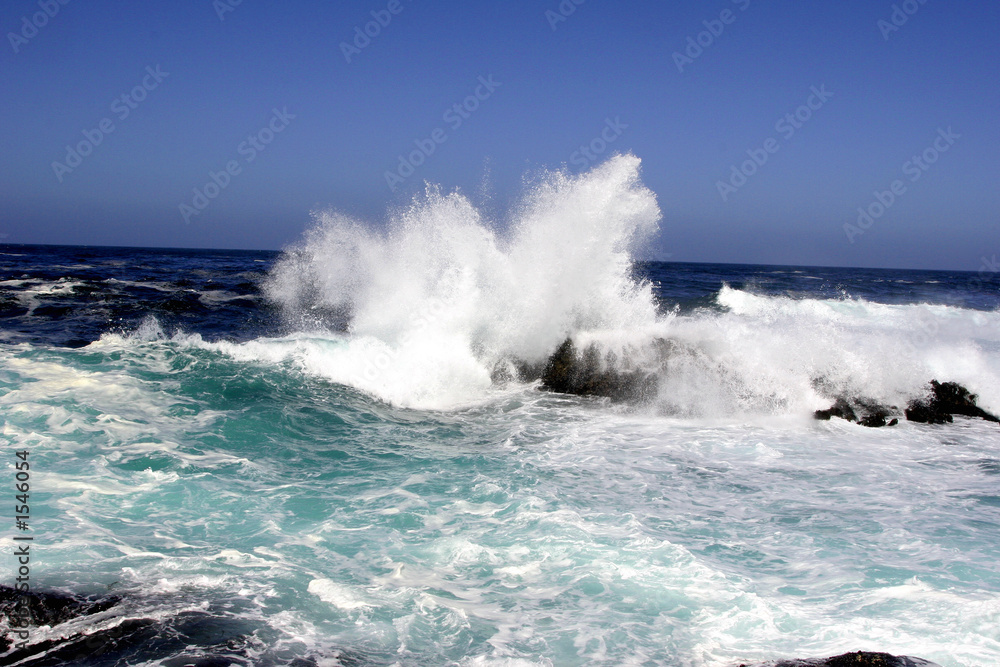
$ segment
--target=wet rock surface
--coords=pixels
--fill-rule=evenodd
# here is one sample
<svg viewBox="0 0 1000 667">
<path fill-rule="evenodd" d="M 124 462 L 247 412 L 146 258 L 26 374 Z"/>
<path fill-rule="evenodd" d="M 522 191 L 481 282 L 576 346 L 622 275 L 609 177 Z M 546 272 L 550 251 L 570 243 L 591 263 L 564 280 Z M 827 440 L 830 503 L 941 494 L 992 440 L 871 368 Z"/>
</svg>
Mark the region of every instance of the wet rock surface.
<svg viewBox="0 0 1000 667">
<path fill-rule="evenodd" d="M 657 372 L 628 366 L 611 353 L 602 354 L 594 344 L 580 350 L 571 338 L 567 338 L 542 364 L 529 364 L 522 361 L 512 361 L 493 370 L 493 382 L 504 382 L 515 378 L 525 382 L 540 379 L 543 388 L 553 392 L 585 396 L 606 397 L 616 402 L 639 403 L 656 398 L 658 387 Z M 1000 418 L 977 406 L 977 396 L 958 383 L 930 380 L 926 397 L 912 400 L 903 411 L 897 406 L 882 404 L 870 397 L 838 395 L 830 408 L 813 412 L 816 420 L 827 420 L 836 417 L 868 427 L 896 426 L 901 419 L 920 423 L 939 424 L 952 423 L 954 414 L 1000 423 Z M 666 340 L 656 340 L 657 348 L 661 361 L 675 352 L 673 342 Z"/>
<path fill-rule="evenodd" d="M 940 383 L 933 379 L 930 383 L 931 390 L 930 395 L 925 398 L 911 402 L 905 412 L 907 419 L 915 422 L 935 424 L 952 423 L 954 415 L 965 416 L 1000 423 L 1000 418 L 985 411 L 977 406 L 977 395 L 971 393 L 963 386 L 953 382 Z"/>
<path fill-rule="evenodd" d="M 188 609 L 164 615 L 164 607 L 151 599 L 129 599 L 122 596 L 84 597 L 58 592 L 18 592 L 9 587 L 0 586 L 0 666 L 44 667 L 70 665 L 101 667 L 154 661 L 166 667 L 227 667 L 231 665 L 269 667 L 315 667 L 322 662 L 319 657 L 304 657 L 268 650 L 256 635 L 260 628 L 226 611 L 228 602 L 202 612 Z M 338 653 L 324 658 L 337 664 L 350 666 L 365 664 L 360 656 Z"/>
<path fill-rule="evenodd" d="M 823 659 L 784 660 L 753 665 L 744 662 L 740 667 L 940 667 L 936 664 L 919 658 L 907 656 L 896 656 L 886 653 L 857 651 Z"/>
<path fill-rule="evenodd" d="M 988 421 L 1000 423 L 1000 419 L 977 406 L 977 396 L 961 385 L 953 382 L 939 382 L 933 379 L 929 384 L 928 396 L 911 401 L 901 416 L 898 407 L 882 405 L 872 399 L 852 397 L 838 397 L 830 409 L 815 411 L 814 415 L 817 420 L 828 420 L 832 417 L 837 417 L 869 427 L 878 427 L 898 424 L 898 418 L 904 415 L 908 421 L 931 424 L 941 424 L 952 423 L 955 415 L 984 419 Z"/>
<path fill-rule="evenodd" d="M 893 426 L 898 424 L 898 408 L 881 405 L 874 400 L 863 398 L 841 398 L 837 399 L 832 407 L 826 410 L 819 410 L 814 413 L 815 418 L 819 420 L 829 420 L 833 417 L 837 417 L 869 427 Z"/>
<path fill-rule="evenodd" d="M 619 369 L 618 360 L 612 355 L 603 356 L 594 344 L 580 351 L 571 339 L 567 338 L 549 358 L 545 364 L 532 366 L 521 362 L 517 367 L 518 374 L 522 380 L 541 379 L 543 388 L 554 392 L 587 396 L 605 397 L 617 402 L 641 402 L 655 397 L 657 388 L 656 374 L 637 369 Z"/>
</svg>

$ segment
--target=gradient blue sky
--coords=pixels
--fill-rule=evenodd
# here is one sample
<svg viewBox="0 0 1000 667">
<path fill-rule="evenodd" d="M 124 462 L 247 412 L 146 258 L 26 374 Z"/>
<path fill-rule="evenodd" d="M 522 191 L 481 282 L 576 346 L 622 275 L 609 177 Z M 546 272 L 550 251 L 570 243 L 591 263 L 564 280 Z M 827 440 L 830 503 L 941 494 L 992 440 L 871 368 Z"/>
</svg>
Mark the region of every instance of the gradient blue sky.
<svg viewBox="0 0 1000 667">
<path fill-rule="evenodd" d="M 243 0 L 219 17 L 220 0 L 156 3 L 70 0 L 55 13 L 35 35 L 22 21 L 40 11 L 38 0 L 7 0 L 0 11 L 0 142 L 0 242 L 276 249 L 300 238 L 314 208 L 330 206 L 377 224 L 428 181 L 462 190 L 497 216 L 523 193 L 524 176 L 563 166 L 578 173 L 586 161 L 573 153 L 599 136 L 609 117 L 627 125 L 604 152 L 631 151 L 643 160 L 643 182 L 657 193 L 665 218 L 653 252 L 673 260 L 979 270 L 983 258 L 1000 253 L 1000 4 L 984 0 L 956 3 L 909 0 L 919 10 L 886 39 L 877 22 L 893 16 L 893 1 L 716 0 L 711 2 L 617 2 L 586 0 L 554 28 L 546 12 L 559 12 L 559 0 L 486 2 L 400 0 L 402 9 L 348 64 L 341 48 L 388 0 L 339 2 Z M 201 214 L 186 223 L 178 208 L 232 159 L 241 170 Z M 448 137 L 394 193 L 384 175 L 438 127 Z M 725 202 L 716 184 L 773 136 L 780 149 Z M 907 187 L 885 214 L 850 244 L 844 227 L 898 178 Z M 60 183 L 52 165 L 107 117 L 115 127 Z M 733 22 L 681 73 L 673 57 L 727 8 Z M 443 118 L 444 112 L 476 90 L 479 76 L 502 84 L 454 130 Z M 275 108 L 296 116 L 251 163 L 240 144 L 269 123 Z M 814 85 L 834 93 L 789 139 L 775 123 L 806 102 Z M 933 145 L 941 127 L 961 136 L 913 183 L 903 164 Z M 124 120 L 113 101 L 142 83 L 149 66 L 169 73 Z"/>
</svg>

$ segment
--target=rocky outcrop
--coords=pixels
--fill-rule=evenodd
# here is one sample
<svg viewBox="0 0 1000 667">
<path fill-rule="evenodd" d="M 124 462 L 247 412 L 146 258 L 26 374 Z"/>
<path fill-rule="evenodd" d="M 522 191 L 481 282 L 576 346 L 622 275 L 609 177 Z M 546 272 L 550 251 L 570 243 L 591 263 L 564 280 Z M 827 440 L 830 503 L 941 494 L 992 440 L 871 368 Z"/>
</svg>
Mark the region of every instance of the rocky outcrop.
<svg viewBox="0 0 1000 667">
<path fill-rule="evenodd" d="M 977 406 L 977 396 L 961 385 L 953 382 L 941 383 L 933 379 L 930 383 L 930 391 L 926 397 L 911 401 L 903 413 L 908 421 L 932 424 L 952 423 L 954 414 L 1000 423 L 1000 419 Z M 819 420 L 828 420 L 832 417 L 837 417 L 869 427 L 891 426 L 898 423 L 899 409 L 893 406 L 885 406 L 871 399 L 847 397 L 838 397 L 831 408 L 814 412 L 814 417 Z"/>
<path fill-rule="evenodd" d="M 898 414 L 898 408 L 881 405 L 874 400 L 863 398 L 842 398 L 837 398 L 833 406 L 826 410 L 819 410 L 814 413 L 814 417 L 819 420 L 829 420 L 833 417 L 837 417 L 869 427 L 893 426 L 898 424 L 898 418 L 892 416 Z"/>
<path fill-rule="evenodd" d="M 12 625 L 11 621 L 17 617 L 30 617 L 32 625 L 45 625 L 54 626 L 76 617 L 89 615 L 105 611 L 118 604 L 121 599 L 115 595 L 98 599 L 76 597 L 54 592 L 35 592 L 23 593 L 6 586 L 0 586 L 0 615 Z"/>
<path fill-rule="evenodd" d="M 930 384 L 931 390 L 929 396 L 911 402 L 905 412 L 906 418 L 910 421 L 933 424 L 953 423 L 953 415 L 958 415 L 976 418 L 980 418 L 990 421 L 1000 423 L 1000 418 L 985 411 L 977 406 L 977 395 L 970 393 L 965 387 L 953 382 L 940 383 L 933 379 Z"/>
<path fill-rule="evenodd" d="M 543 363 L 530 364 L 519 360 L 507 360 L 497 365 L 492 374 L 493 382 L 500 384 L 513 380 L 526 381 L 541 380 L 542 387 L 549 391 L 576 395 L 605 397 L 617 402 L 641 403 L 655 398 L 658 390 L 657 361 L 652 361 L 653 369 L 643 368 L 618 358 L 611 352 L 602 353 L 596 345 L 590 344 L 581 351 L 571 338 L 567 338 Z M 835 396 L 832 407 L 814 412 L 815 420 L 827 420 L 836 417 L 868 427 L 896 426 L 902 418 L 915 422 L 934 424 L 952 423 L 954 414 L 1000 423 L 1000 418 L 976 406 L 977 396 L 958 383 L 931 380 L 927 396 L 911 401 L 904 410 L 892 405 L 885 405 L 869 397 L 845 395 Z M 676 341 L 656 339 L 653 346 L 654 359 L 658 358 L 661 371 L 667 367 L 665 361 L 678 352 Z M 818 381 L 817 389 L 824 393 L 831 390 Z"/>
<path fill-rule="evenodd" d="M 542 387 L 551 391 L 570 394 L 607 397 L 614 401 L 639 402 L 655 397 L 657 385 L 655 374 L 638 370 L 619 370 L 615 358 L 602 358 L 596 346 L 592 345 L 579 352 L 571 339 L 567 338 L 550 357 L 541 372 Z"/>
<path fill-rule="evenodd" d="M 739 667 L 941 667 L 936 664 L 923 659 L 906 656 L 895 656 L 885 653 L 859 651 L 822 659 L 784 660 L 776 662 L 765 663 L 761 665 L 743 664 Z"/>
<path fill-rule="evenodd" d="M 229 602 L 208 606 L 205 611 L 182 610 L 171 616 L 163 615 L 161 601 L 136 597 L 126 599 L 121 596 L 83 597 L 57 592 L 18 592 L 8 586 L 0 586 L 0 615 L 6 626 L 0 632 L 0 665 L 18 665 L 22 667 L 49 667 L 59 665 L 91 665 L 134 664 L 152 662 L 169 667 L 222 667 L 228 665 L 262 664 L 292 667 L 313 667 L 327 663 L 313 657 L 271 656 L 255 634 L 256 628 L 249 622 L 232 614 Z M 361 656 L 337 652 L 326 660 L 349 666 L 363 664 Z M 38 626 L 49 626 L 54 630 L 44 634 L 50 638 L 39 640 Z"/>
</svg>

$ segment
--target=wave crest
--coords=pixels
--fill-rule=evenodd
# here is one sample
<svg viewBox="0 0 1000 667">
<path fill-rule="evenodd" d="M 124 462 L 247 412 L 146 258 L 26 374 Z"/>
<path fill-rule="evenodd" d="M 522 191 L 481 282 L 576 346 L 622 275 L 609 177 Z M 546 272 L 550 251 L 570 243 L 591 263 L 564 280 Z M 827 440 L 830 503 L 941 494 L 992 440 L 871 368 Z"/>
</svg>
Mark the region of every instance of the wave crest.
<svg viewBox="0 0 1000 667">
<path fill-rule="evenodd" d="M 639 179 L 640 160 L 631 155 L 620 155 L 577 177 L 560 171 L 546 175 L 519 204 L 502 232 L 459 192 L 445 193 L 431 185 L 405 209 L 392 215 L 386 227 L 379 231 L 334 211 L 317 213 L 314 226 L 299 245 L 285 251 L 264 286 L 267 297 L 281 306 L 290 323 L 299 329 L 336 328 L 350 333 L 349 346 L 365 359 L 355 359 L 350 374 L 336 372 L 337 379 L 385 398 L 415 395 L 427 396 L 430 389 L 460 382 L 467 398 L 489 387 L 491 372 L 504 358 L 540 362 L 568 336 L 586 331 L 617 330 L 656 323 L 657 311 L 649 283 L 632 278 L 632 254 L 656 232 L 661 215 L 655 196 Z"/>
</svg>

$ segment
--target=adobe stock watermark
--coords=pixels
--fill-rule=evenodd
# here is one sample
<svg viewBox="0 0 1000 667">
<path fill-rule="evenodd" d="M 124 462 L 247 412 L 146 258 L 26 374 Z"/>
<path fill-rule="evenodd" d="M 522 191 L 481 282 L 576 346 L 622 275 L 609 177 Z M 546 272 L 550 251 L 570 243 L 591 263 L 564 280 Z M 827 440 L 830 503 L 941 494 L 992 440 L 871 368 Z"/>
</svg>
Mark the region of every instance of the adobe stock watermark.
<svg viewBox="0 0 1000 667">
<path fill-rule="evenodd" d="M 980 266 L 976 278 L 972 282 L 976 289 L 982 289 L 987 281 L 993 279 L 1000 270 L 1000 262 L 998 262 L 996 253 L 990 258 L 982 257 Z"/>
<path fill-rule="evenodd" d="M 386 170 L 384 175 L 390 191 L 395 192 L 398 186 L 415 173 L 416 169 L 423 164 L 436 150 L 438 146 L 446 142 L 450 136 L 444 128 L 438 126 L 430 133 L 428 138 L 414 140 L 415 149 L 406 155 L 399 155 L 399 162 L 395 171 Z M 478 85 L 470 95 L 448 107 L 442 115 L 442 119 L 453 132 L 458 130 L 484 102 L 503 84 L 495 80 L 491 74 L 486 77 L 478 76 Z"/>
<path fill-rule="evenodd" d="M 877 26 L 883 36 L 884 40 L 888 41 L 893 33 L 897 32 L 905 26 L 911 18 L 919 12 L 923 5 L 927 4 L 928 0 L 904 0 L 901 4 L 892 4 L 892 11 L 888 20 L 882 18 L 877 22 Z"/>
<path fill-rule="evenodd" d="M 8 32 L 8 39 L 15 54 L 19 53 L 21 47 L 27 44 L 60 12 L 61 6 L 67 5 L 71 0 L 39 0 L 38 6 L 42 10 L 22 17 L 20 30 L 16 33 Z"/>
<path fill-rule="evenodd" d="M 112 134 L 117 128 L 111 117 L 105 117 L 97 123 L 95 128 L 82 130 L 83 139 L 74 145 L 67 145 L 64 162 L 53 161 L 51 166 L 58 181 L 62 183 L 66 174 L 71 173 L 82 164 L 84 159 L 92 154 L 108 135 Z M 125 121 L 138 106 L 169 76 L 169 72 L 163 72 L 158 63 L 155 67 L 146 66 L 146 74 L 138 85 L 116 97 L 110 104 L 110 110 L 120 122 Z"/>
<path fill-rule="evenodd" d="M 192 216 L 198 216 L 209 206 L 210 202 L 219 196 L 231 183 L 233 178 L 243 172 L 244 164 L 250 164 L 272 143 L 277 135 L 284 131 L 296 116 L 288 113 L 286 106 L 281 111 L 274 107 L 271 117 L 266 125 L 256 132 L 249 135 L 236 148 L 237 154 L 243 158 L 243 162 L 237 159 L 230 159 L 219 172 L 209 171 L 209 180 L 200 188 L 194 187 L 192 201 L 179 203 L 179 211 L 185 222 L 190 224 Z"/>
<path fill-rule="evenodd" d="M 717 19 L 704 20 L 702 24 L 706 29 L 693 37 L 689 36 L 687 40 L 687 45 L 683 52 L 675 51 L 672 56 L 679 72 L 683 75 L 685 67 L 692 64 L 724 34 L 726 27 L 735 23 L 738 15 L 732 9 L 726 8 L 721 11 Z M 751 4 L 751 0 L 730 0 L 741 12 L 747 10 Z"/>
<path fill-rule="evenodd" d="M 629 126 L 621 122 L 620 117 L 616 116 L 614 120 L 606 118 L 604 127 L 599 134 L 586 145 L 581 145 L 570 157 L 570 163 L 583 169 L 587 168 L 598 159 L 608 148 L 614 142 L 618 139 Z"/>
<path fill-rule="evenodd" d="M 560 23 L 567 21 L 570 16 L 575 13 L 577 7 L 583 4 L 587 0 L 561 0 L 555 10 L 550 9 L 546 11 L 544 15 L 552 30 L 555 31 Z"/>
<path fill-rule="evenodd" d="M 849 242 L 853 244 L 857 236 L 863 235 L 874 223 L 885 215 L 888 211 L 908 190 L 908 186 L 903 179 L 895 179 L 885 191 L 876 190 L 873 194 L 874 199 L 869 205 L 857 208 L 858 217 L 856 224 L 845 223 L 843 228 Z M 939 128 L 937 137 L 924 151 L 903 163 L 901 170 L 903 174 L 911 183 L 915 183 L 939 160 L 942 155 L 950 150 L 961 136 L 953 131 L 950 125 L 947 130 Z"/>
<path fill-rule="evenodd" d="M 387 28 L 395 16 L 399 15 L 405 8 L 400 0 L 389 0 L 385 8 L 371 11 L 372 20 L 355 27 L 352 42 L 341 41 L 340 48 L 348 64 L 352 63 L 352 58 L 359 55 L 366 48 L 381 34 L 383 29 Z"/>
<path fill-rule="evenodd" d="M 237 7 L 241 5 L 243 0 L 213 0 L 212 6 L 221 22 L 225 20 L 225 15 L 235 11 Z"/>
<path fill-rule="evenodd" d="M 782 143 L 774 137 L 768 137 L 759 148 L 751 148 L 746 151 L 749 158 L 738 165 L 732 165 L 729 178 L 725 181 L 721 180 L 717 181 L 716 186 L 723 201 L 727 202 L 729 197 L 740 189 L 780 150 Z M 806 102 L 794 111 L 779 118 L 774 125 L 775 129 L 783 138 L 784 142 L 790 141 L 801 128 L 811 120 L 815 112 L 821 109 L 834 95 L 824 85 L 812 86 Z"/>
</svg>

